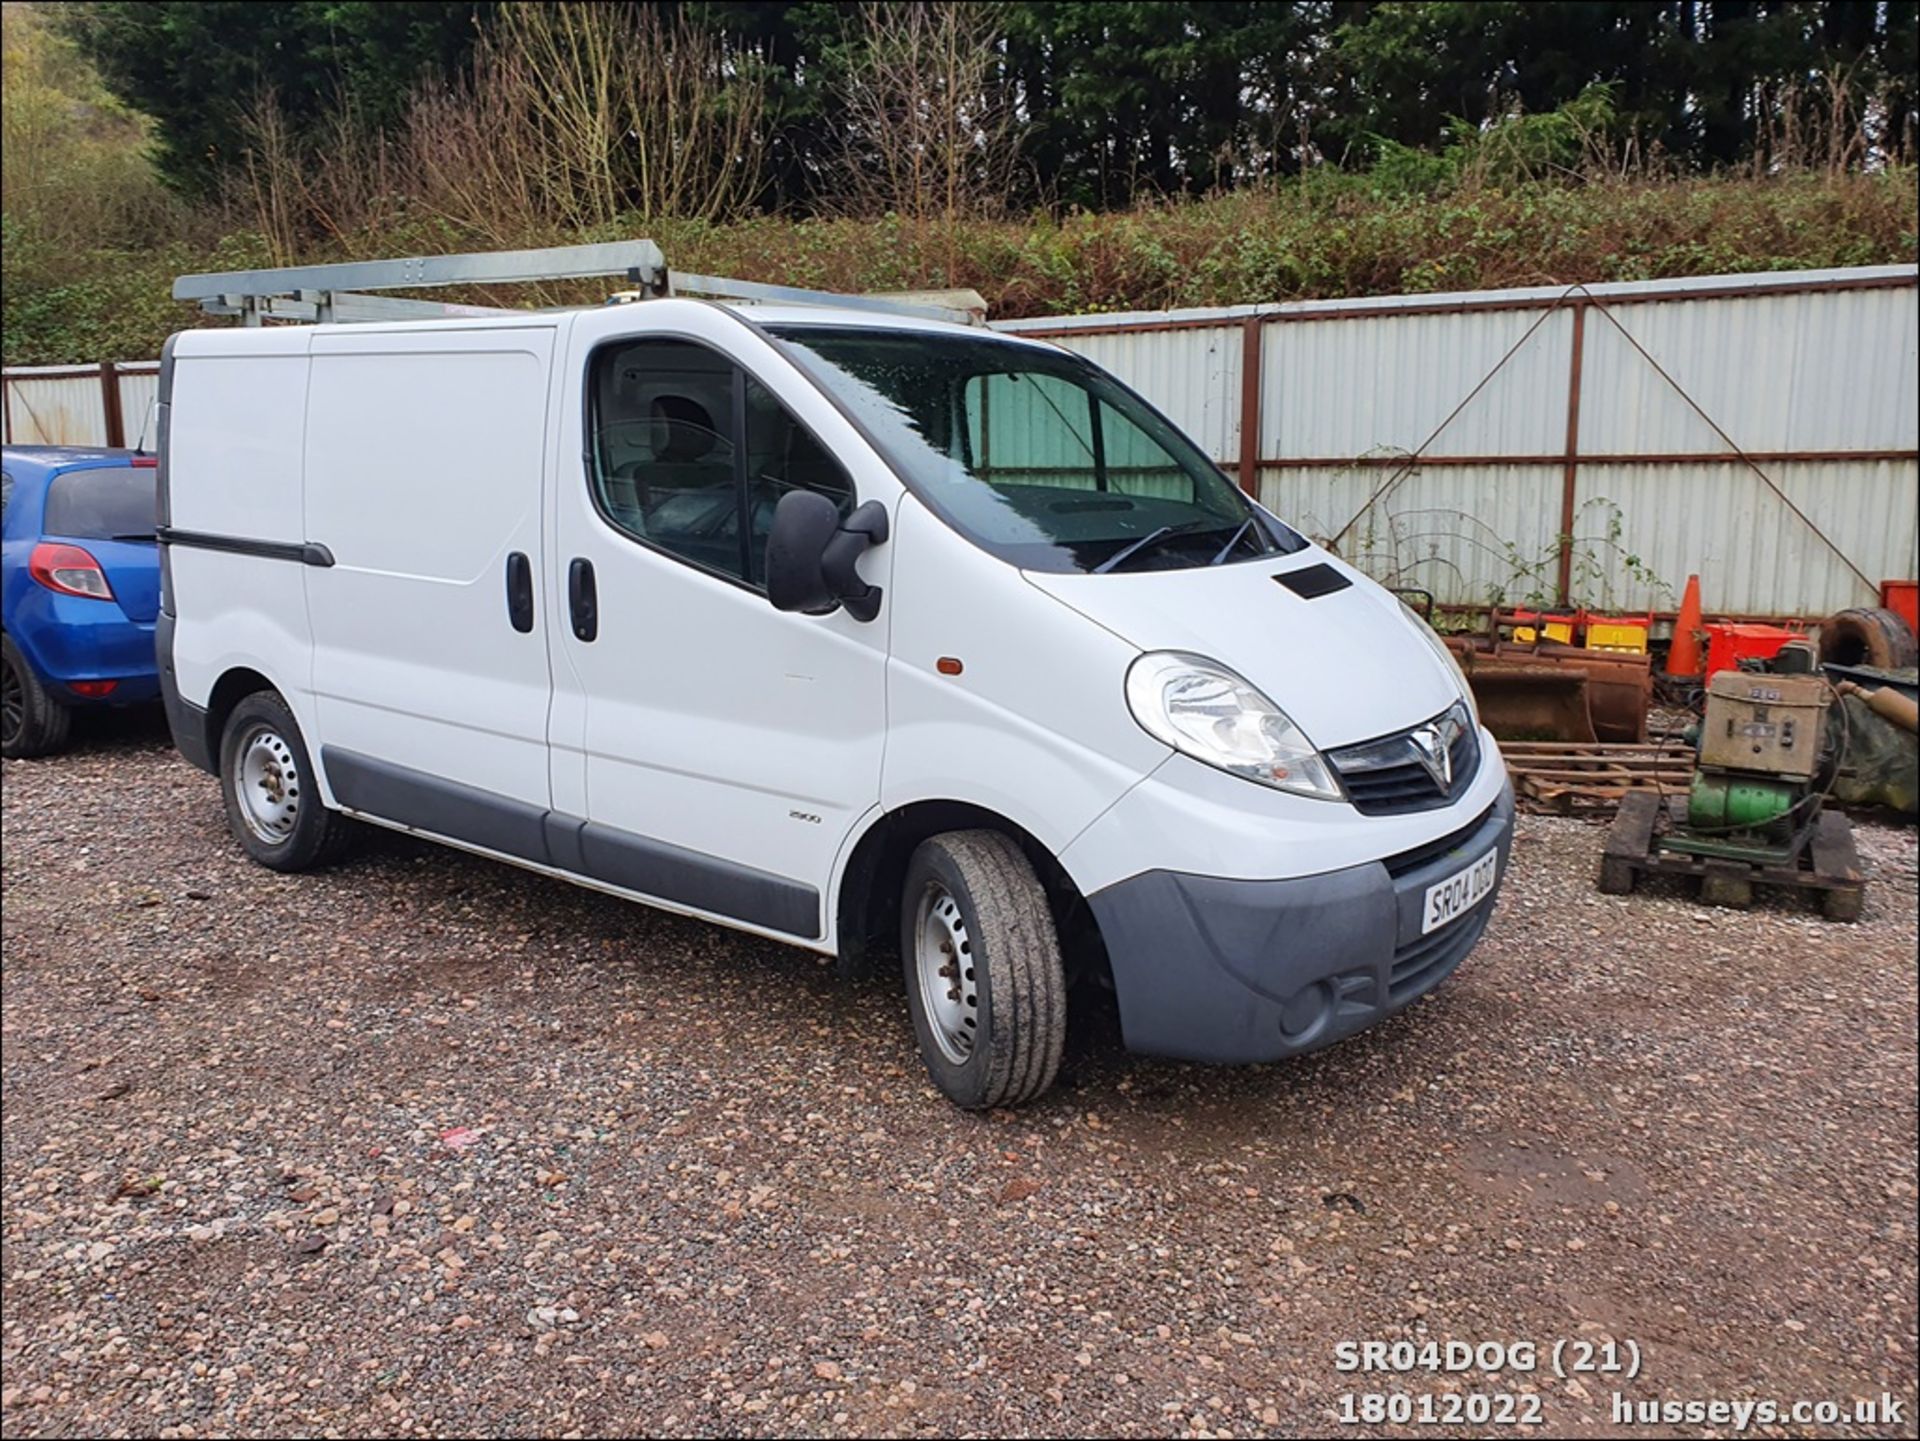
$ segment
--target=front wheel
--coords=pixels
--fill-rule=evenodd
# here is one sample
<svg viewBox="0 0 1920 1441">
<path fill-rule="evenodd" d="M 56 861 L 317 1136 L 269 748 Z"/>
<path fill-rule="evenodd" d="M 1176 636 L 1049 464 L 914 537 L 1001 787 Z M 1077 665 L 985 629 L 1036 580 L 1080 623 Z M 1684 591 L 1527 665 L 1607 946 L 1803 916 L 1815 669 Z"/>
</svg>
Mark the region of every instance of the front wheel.
<svg viewBox="0 0 1920 1441">
<path fill-rule="evenodd" d="M 907 990 L 919 1046 L 932 1080 L 954 1103 L 971 1110 L 1019 1104 L 1044 1093 L 1057 1074 L 1065 1037 L 1067 989 L 1059 942 L 1046 894 L 1030 861 L 1011 838 L 992 830 L 943 833 L 920 844 L 909 862 L 902 896 L 902 949 Z"/>
<path fill-rule="evenodd" d="M 65 747 L 70 733 L 71 711 L 50 694 L 10 638 L 0 634 L 0 753 L 9 759 L 45 756 Z"/>
<path fill-rule="evenodd" d="M 276 692 L 262 691 L 246 696 L 235 706 L 224 727 L 221 751 L 222 790 L 230 829 L 250 858 L 268 868 L 288 872 L 307 870 L 337 859 L 349 837 L 349 819 L 324 807 L 315 779 L 311 759 L 290 709 Z"/>
</svg>

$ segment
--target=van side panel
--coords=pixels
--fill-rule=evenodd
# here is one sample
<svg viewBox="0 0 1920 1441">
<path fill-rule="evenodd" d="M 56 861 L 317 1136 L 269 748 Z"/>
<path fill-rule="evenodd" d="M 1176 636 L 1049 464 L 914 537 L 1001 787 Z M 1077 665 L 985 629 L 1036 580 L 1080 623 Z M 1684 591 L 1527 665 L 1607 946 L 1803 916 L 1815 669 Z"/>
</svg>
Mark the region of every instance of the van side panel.
<svg viewBox="0 0 1920 1441">
<path fill-rule="evenodd" d="M 301 514 L 302 444 L 310 333 L 309 332 L 184 333 L 175 341 L 168 442 L 167 517 L 170 533 L 242 547 L 218 550 L 188 539 L 167 546 L 167 575 L 175 621 L 171 656 L 180 697 L 194 706 L 205 706 L 219 677 L 236 667 L 258 671 L 279 687 L 304 726 L 311 719 L 310 652 L 302 564 L 246 551 L 246 544 L 296 546 L 306 540 Z"/>
<path fill-rule="evenodd" d="M 360 328 L 316 332 L 307 421 L 305 523 L 308 538 L 329 547 L 334 565 L 304 568 L 315 643 L 314 671 L 319 745 L 373 758 L 544 810 L 550 802 L 547 747 L 549 607 L 536 603 L 531 630 L 516 630 L 508 602 L 508 557 L 525 556 L 535 598 L 545 595 L 542 502 L 552 329 L 510 325 L 496 329 L 379 330 Z"/>
<path fill-rule="evenodd" d="M 288 332 L 300 345 L 283 353 L 198 354 L 183 336 L 175 374 L 169 462 L 170 525 L 176 529 L 264 541 L 304 542 L 301 508 L 302 442 L 309 361 L 305 350 L 309 335 Z"/>
</svg>

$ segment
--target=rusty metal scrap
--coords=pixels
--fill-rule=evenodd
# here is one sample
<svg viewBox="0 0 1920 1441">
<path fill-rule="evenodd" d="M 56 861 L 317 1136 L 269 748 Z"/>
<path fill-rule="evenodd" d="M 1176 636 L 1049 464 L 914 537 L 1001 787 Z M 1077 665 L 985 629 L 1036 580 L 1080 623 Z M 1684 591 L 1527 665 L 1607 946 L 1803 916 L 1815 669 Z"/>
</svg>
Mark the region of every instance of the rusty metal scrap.
<svg viewBox="0 0 1920 1441">
<path fill-rule="evenodd" d="M 1548 641 L 1528 644 L 1454 636 L 1446 639 L 1465 672 L 1488 729 L 1501 741 L 1549 740 L 1571 742 L 1643 743 L 1647 738 L 1646 719 L 1654 694 L 1649 656 L 1599 651 Z"/>
<path fill-rule="evenodd" d="M 1552 742 L 1503 742 L 1502 749 L 1521 808 L 1538 813 L 1567 814 L 1604 814 L 1613 811 L 1630 792 L 1685 795 L 1691 782 L 1696 757 L 1693 748 L 1672 741 L 1622 744 L 1572 744 Z"/>
</svg>

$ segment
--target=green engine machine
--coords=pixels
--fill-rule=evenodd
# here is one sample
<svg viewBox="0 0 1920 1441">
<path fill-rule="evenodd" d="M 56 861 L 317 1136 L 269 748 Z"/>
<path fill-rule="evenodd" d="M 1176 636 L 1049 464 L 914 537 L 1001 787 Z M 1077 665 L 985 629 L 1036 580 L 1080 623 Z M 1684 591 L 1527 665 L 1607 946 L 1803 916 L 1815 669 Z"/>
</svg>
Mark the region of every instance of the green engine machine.
<svg viewBox="0 0 1920 1441">
<path fill-rule="evenodd" d="M 1659 848 L 1699 856 L 1781 865 L 1793 865 L 1810 834 L 1819 806 L 1814 787 L 1826 761 L 1826 720 L 1833 692 L 1822 676 L 1723 671 L 1710 680 L 1686 820 L 1658 839 Z"/>
</svg>

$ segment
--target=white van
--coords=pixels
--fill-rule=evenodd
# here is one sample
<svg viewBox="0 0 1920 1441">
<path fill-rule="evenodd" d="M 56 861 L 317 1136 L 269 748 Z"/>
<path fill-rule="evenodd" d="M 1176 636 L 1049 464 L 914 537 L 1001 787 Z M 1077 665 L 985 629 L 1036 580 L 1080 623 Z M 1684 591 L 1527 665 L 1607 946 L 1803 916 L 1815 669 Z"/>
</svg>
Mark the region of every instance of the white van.
<svg viewBox="0 0 1920 1441">
<path fill-rule="evenodd" d="M 960 325 L 824 307 L 751 307 L 671 299 L 461 320 L 183 331 L 168 342 L 161 376 L 162 676 L 177 746 L 221 782 L 233 835 L 261 865 L 294 872 L 336 855 L 352 816 L 860 964 L 898 944 L 920 1048 L 935 1084 L 966 1108 L 1019 1103 L 1055 1077 L 1072 980 L 1112 985 L 1126 1044 L 1141 1052 L 1219 1062 L 1265 1062 L 1319 1047 L 1401 1009 L 1449 975 L 1483 932 L 1508 855 L 1513 803 L 1501 760 L 1446 649 L 1395 597 L 1249 500 L 1164 418 L 1111 376 L 1063 349 Z"/>
</svg>

